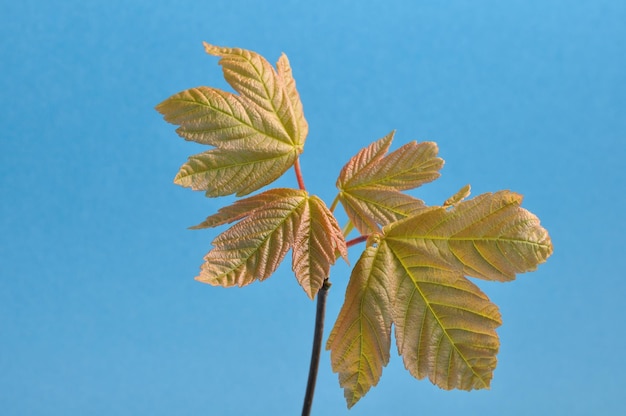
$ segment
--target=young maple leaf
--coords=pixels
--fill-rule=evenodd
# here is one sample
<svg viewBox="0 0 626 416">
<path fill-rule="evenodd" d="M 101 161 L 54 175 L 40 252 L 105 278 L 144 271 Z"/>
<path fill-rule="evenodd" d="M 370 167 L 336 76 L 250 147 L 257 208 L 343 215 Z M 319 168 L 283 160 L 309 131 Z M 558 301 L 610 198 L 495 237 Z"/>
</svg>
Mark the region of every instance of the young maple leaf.
<svg viewBox="0 0 626 416">
<path fill-rule="evenodd" d="M 464 276 L 470 276 L 490 280 L 505 281 L 514 279 L 516 274 L 533 270 L 552 254 L 552 246 L 547 231 L 541 226 L 537 217 L 520 207 L 522 196 L 506 191 L 493 194 L 485 194 L 457 204 L 451 209 L 444 207 L 425 208 L 413 216 L 384 226 L 381 234 L 374 237 L 354 268 L 346 293 L 346 300 L 327 343 L 334 372 L 338 372 L 349 408 L 353 406 L 372 386 L 376 385 L 389 358 L 391 324 L 395 325 L 397 346 L 407 369 L 418 379 L 426 377 L 441 388 L 470 390 L 489 387 L 500 343 L 495 330 L 502 322 L 496 305 Z"/>
<path fill-rule="evenodd" d="M 251 197 L 236 201 L 233 205 L 223 208 L 194 228 L 212 227 L 236 221 L 240 221 L 214 239 L 213 244 L 214 248 L 206 255 L 200 274 L 196 279 L 202 282 L 226 287 L 247 285 L 256 280 L 264 280 L 274 272 L 288 251 L 292 249 L 292 268 L 298 281 L 312 300 L 329 274 L 330 266 L 335 263 L 338 254 L 347 259 L 347 251 L 345 241 L 336 220 L 325 205 L 318 197 L 308 195 L 307 191 L 283 188 L 277 188 Z"/>
<path fill-rule="evenodd" d="M 364 148 L 347 163 L 342 170 L 337 181 L 337 186 L 340 191 L 339 199 L 351 221 L 360 233 L 364 235 L 379 231 L 379 225 L 384 225 L 411 215 L 425 207 L 424 202 L 400 191 L 414 188 L 439 178 L 439 170 L 443 165 L 443 160 L 437 157 L 437 147 L 435 143 L 429 142 L 416 143 L 411 141 L 390 154 L 385 155 L 392 143 L 394 132 L 390 134 Z"/>
<path fill-rule="evenodd" d="M 222 58 L 219 62 L 223 69 L 224 77 L 239 95 L 207 87 L 197 87 L 176 94 L 159 104 L 156 108 L 168 122 L 178 125 L 177 133 L 183 138 L 203 144 L 215 146 L 212 150 L 192 156 L 181 168 L 173 181 L 177 184 L 197 190 L 204 190 L 209 197 L 229 195 L 235 193 L 239 196 L 246 195 L 274 181 L 293 165 L 301 152 L 308 132 L 308 127 L 287 57 L 283 54 L 278 60 L 276 70 L 261 56 L 254 52 L 242 49 L 217 47 L 204 43 L 206 52 Z"/>
</svg>

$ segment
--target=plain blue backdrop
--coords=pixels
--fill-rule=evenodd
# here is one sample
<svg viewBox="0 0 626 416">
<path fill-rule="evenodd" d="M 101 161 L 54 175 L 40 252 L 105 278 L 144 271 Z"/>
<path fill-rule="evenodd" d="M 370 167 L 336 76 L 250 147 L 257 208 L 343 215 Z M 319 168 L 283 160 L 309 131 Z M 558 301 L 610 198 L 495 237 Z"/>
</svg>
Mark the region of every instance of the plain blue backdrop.
<svg viewBox="0 0 626 416">
<path fill-rule="evenodd" d="M 330 203 L 339 169 L 359 149 L 396 128 L 394 148 L 411 140 L 435 140 L 446 163 L 441 179 L 413 193 L 431 204 L 439 204 L 468 182 L 475 194 L 507 188 L 525 194 L 524 206 L 539 216 L 552 237 L 556 253 L 536 271 L 507 284 L 478 282 L 502 311 L 504 323 L 499 330 L 502 346 L 490 391 L 446 392 L 407 374 L 395 350 L 378 386 L 348 412 L 327 352 L 322 355 L 313 415 L 393 415 L 622 415 L 626 346 L 624 262 L 626 155 L 626 2 L 618 0 L 522 1 L 317 1 L 169 0 L 45 1 L 3 1 L 0 6 L 0 413 L 6 415 L 298 415 L 307 375 L 315 306 L 297 285 L 286 262 L 271 279 L 240 289 L 215 288 L 193 280 L 216 232 L 186 230 L 233 198 L 211 200 L 171 182 L 180 165 L 201 147 L 181 140 L 153 108 L 158 102 L 181 90 L 203 84 L 227 89 L 216 59 L 204 54 L 201 41 L 256 50 L 274 63 L 282 51 L 289 56 L 311 129 L 301 161 L 308 189 Z M 326 332 L 331 328 L 342 302 L 349 268 L 340 264 L 332 270 Z M 278 184 L 297 186 L 291 170 Z M 356 246 L 350 252 L 353 265 L 360 251 Z"/>
</svg>

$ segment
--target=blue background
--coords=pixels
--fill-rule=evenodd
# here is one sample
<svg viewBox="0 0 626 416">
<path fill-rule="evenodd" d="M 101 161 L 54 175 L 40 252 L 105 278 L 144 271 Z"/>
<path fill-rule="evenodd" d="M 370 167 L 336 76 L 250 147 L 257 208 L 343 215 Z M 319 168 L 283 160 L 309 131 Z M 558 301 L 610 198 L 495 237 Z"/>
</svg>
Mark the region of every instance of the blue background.
<svg viewBox="0 0 626 416">
<path fill-rule="evenodd" d="M 504 324 L 499 330 L 502 345 L 491 391 L 446 392 L 408 375 L 394 350 L 379 384 L 349 412 L 353 415 L 389 414 L 576 415 L 622 414 L 625 365 L 624 275 L 626 116 L 626 2 L 620 1 L 285 1 L 45 1 L 2 1 L 0 13 L 0 404 L 2 415 L 298 415 L 307 375 L 315 306 L 297 285 L 286 262 L 270 280 L 240 289 L 215 288 L 192 280 L 216 232 L 186 230 L 233 199 L 210 199 L 172 184 L 173 176 L 188 156 L 203 149 L 181 140 L 153 109 L 157 103 L 180 90 L 204 84 L 227 89 L 216 59 L 205 54 L 200 41 L 255 50 L 274 63 L 282 51 L 289 55 L 311 129 L 302 159 L 306 187 L 330 203 L 338 170 L 361 147 L 397 128 L 393 149 L 410 140 L 435 140 L 446 163 L 441 179 L 414 192 L 430 204 L 438 204 L 469 182 L 475 194 L 507 188 L 525 194 L 524 206 L 539 216 L 552 237 L 556 252 L 538 271 L 506 284 L 478 282 L 502 311 Z M 322 356 L 313 414 L 349 414 L 325 351 Z M 332 270 L 326 332 L 330 330 L 342 302 L 349 268 L 340 264 Z M 278 184 L 297 186 L 291 170 Z M 361 249 L 358 245 L 349 252 L 354 265 Z"/>
</svg>

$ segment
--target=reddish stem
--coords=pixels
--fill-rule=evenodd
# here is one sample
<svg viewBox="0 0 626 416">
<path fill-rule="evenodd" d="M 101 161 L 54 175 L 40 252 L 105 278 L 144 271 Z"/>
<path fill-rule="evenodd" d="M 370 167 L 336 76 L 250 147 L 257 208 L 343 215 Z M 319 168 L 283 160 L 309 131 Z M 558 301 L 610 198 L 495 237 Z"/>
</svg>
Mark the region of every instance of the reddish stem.
<svg viewBox="0 0 626 416">
<path fill-rule="evenodd" d="M 365 241 L 368 239 L 369 235 L 362 235 L 346 242 L 346 246 L 349 247 Z"/>
<path fill-rule="evenodd" d="M 295 172 L 299 187 L 300 190 L 306 190 L 300 166 L 299 158 L 297 158 L 295 162 L 294 167 Z"/>
</svg>

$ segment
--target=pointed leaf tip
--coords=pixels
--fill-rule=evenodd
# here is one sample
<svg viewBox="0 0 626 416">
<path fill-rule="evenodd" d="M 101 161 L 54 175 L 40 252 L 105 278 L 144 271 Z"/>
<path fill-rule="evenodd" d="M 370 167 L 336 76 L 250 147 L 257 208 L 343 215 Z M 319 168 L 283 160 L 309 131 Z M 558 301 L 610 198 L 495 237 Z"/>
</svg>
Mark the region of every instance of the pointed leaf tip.
<svg viewBox="0 0 626 416">
<path fill-rule="evenodd" d="M 423 201 L 400 192 L 404 190 L 414 188 L 439 177 L 439 170 L 443 164 L 443 160 L 437 157 L 438 148 L 434 142 L 410 142 L 391 153 L 387 154 L 395 132 L 393 132 L 362 149 L 344 166 L 336 183 L 340 191 L 339 199 L 350 219 L 362 235 L 378 231 L 380 226 L 411 216 L 425 207 Z"/>
</svg>

